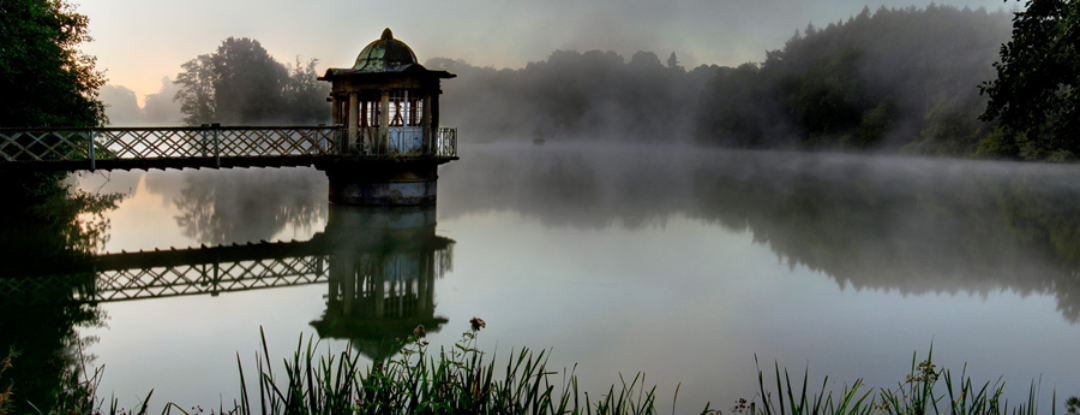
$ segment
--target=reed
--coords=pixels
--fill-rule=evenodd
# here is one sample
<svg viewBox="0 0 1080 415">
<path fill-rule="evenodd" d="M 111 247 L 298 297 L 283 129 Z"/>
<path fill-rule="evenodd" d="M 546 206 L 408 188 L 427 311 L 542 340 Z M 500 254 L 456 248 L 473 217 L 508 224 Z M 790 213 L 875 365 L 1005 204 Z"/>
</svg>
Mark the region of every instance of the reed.
<svg viewBox="0 0 1080 415">
<path fill-rule="evenodd" d="M 295 353 L 284 361 L 284 370 L 275 373 L 265 336 L 260 329 L 262 350 L 256 353 L 256 379 L 246 380 L 239 353 L 237 359 L 242 394 L 229 407 L 223 404 L 212 415 L 503 414 L 659 414 L 655 386 L 647 387 L 644 374 L 623 378 L 599 396 L 580 391 L 574 368 L 563 372 L 549 370 L 547 351 L 534 352 L 526 348 L 511 352 L 504 366 L 497 366 L 494 353 L 490 357 L 476 347 L 476 337 L 486 323 L 474 317 L 470 328 L 453 347 L 430 348 L 422 325 L 403 344 L 399 358 L 389 358 L 366 365 L 361 362 L 361 355 L 348 348 L 336 354 L 316 357 L 319 341 L 301 336 Z M 775 388 L 767 387 L 765 372 L 758 368 L 758 392 L 752 399 L 740 399 L 729 411 L 736 415 L 1037 415 L 1039 384 L 1032 382 L 1026 401 L 1013 407 L 1003 397 L 1004 381 L 975 383 L 963 368 L 958 377 L 933 363 L 933 346 L 925 361 L 913 353 L 910 373 L 893 388 L 867 388 L 860 379 L 836 392 L 826 376 L 817 392 L 810 393 L 808 369 L 800 382 L 793 383 L 789 372 L 774 362 Z M 83 364 L 75 364 L 65 376 L 65 383 L 53 409 L 35 409 L 39 415 L 146 415 L 150 394 L 133 410 L 118 409 L 117 400 L 96 398 L 102 374 L 100 367 L 88 375 Z M 1080 399 L 1073 397 L 1065 401 L 1066 415 L 1080 415 Z M 0 392 L 0 415 L 8 415 L 12 391 Z M 163 408 L 162 414 L 192 414 L 171 402 Z M 699 414 L 720 415 L 724 411 L 705 405 Z M 14 355 L 0 361 L 0 376 L 9 365 Z M 676 387 L 670 413 L 675 414 L 679 391 Z M 1057 396 L 1054 390 L 1050 415 L 1056 415 Z"/>
<path fill-rule="evenodd" d="M 641 373 L 630 380 L 622 379 L 619 388 L 613 385 L 606 394 L 597 397 L 579 391 L 577 379 L 572 369 L 562 381 L 553 381 L 552 375 L 560 374 L 547 368 L 547 351 L 534 352 L 526 348 L 511 353 L 504 367 L 497 367 L 495 355 L 490 358 L 476 348 L 476 335 L 485 324 L 482 320 L 473 318 L 470 330 L 464 333 L 461 340 L 449 348 L 430 349 L 422 326 L 418 327 L 402 350 L 400 358 L 376 362 L 362 370 L 358 354 L 347 349 L 337 354 L 318 359 L 314 357 L 318 343 L 309 338 L 305 344 L 302 338 L 292 358 L 286 360 L 284 374 L 280 379 L 273 371 L 264 336 L 262 355 L 257 361 L 257 397 L 251 392 L 238 356 L 238 367 L 241 373 L 241 395 L 234 411 L 240 415 L 405 414 L 657 414 L 655 388 L 647 388 Z"/>
<path fill-rule="evenodd" d="M 957 378 L 950 370 L 938 368 L 933 362 L 933 345 L 925 361 L 918 361 L 917 353 L 913 353 L 910 374 L 894 388 L 868 389 L 864 393 L 862 379 L 856 380 L 850 387 L 845 385 L 842 391 L 835 397 L 831 391 L 827 392 L 829 379 L 825 378 L 820 392 L 811 396 L 807 395 L 808 371 L 804 372 L 801 390 L 797 393 L 791 382 L 788 370 L 784 371 L 782 384 L 779 366 L 775 365 L 776 388 L 779 399 L 774 401 L 772 391 L 766 389 L 763 373 L 759 367 L 760 408 L 753 400 L 748 404 L 741 404 L 744 410 L 735 412 L 746 412 L 750 415 L 975 415 L 1037 415 L 1038 409 L 1039 384 L 1032 382 L 1026 402 L 1012 407 L 1003 396 L 1004 382 L 1000 378 L 996 381 L 977 384 L 967 374 L 965 365 Z M 1056 414 L 1056 389 L 1052 397 L 1051 415 Z"/>
</svg>

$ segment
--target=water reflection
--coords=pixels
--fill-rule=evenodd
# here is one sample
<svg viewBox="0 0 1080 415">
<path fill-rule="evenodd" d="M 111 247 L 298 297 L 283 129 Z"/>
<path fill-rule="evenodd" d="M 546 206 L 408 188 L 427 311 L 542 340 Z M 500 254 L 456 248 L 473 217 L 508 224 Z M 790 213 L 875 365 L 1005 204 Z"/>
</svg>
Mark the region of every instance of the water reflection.
<svg viewBox="0 0 1080 415">
<path fill-rule="evenodd" d="M 453 240 L 435 235 L 436 221 L 436 206 L 367 208 L 331 205 L 326 234 L 318 236 L 328 238 L 333 249 L 330 254 L 327 308 L 320 319 L 311 323 L 323 338 L 348 339 L 362 353 L 376 361 L 388 358 L 400 350 L 400 339 L 406 339 L 418 325 L 424 325 L 428 331 L 437 332 L 449 320 L 435 315 L 434 288 L 435 280 L 452 270 Z"/>
<path fill-rule="evenodd" d="M 94 305 L 73 301 L 77 294 L 92 289 L 94 274 L 74 267 L 65 268 L 65 278 L 47 283 L 38 279 L 50 271 L 41 267 L 46 264 L 70 264 L 88 259 L 104 245 L 108 238 L 109 221 L 105 217 L 106 212 L 114 208 L 122 197 L 117 195 L 96 195 L 74 192 L 54 195 L 38 206 L 23 207 L 16 203 L 4 204 L 5 226 L 0 231 L 0 259 L 5 265 L 0 268 L 0 353 L 16 352 L 11 366 L 5 369 L 1 381 L 10 385 L 17 398 L 8 400 L 10 413 L 30 413 L 33 409 L 26 404 L 32 402 L 47 410 L 52 408 L 57 395 L 71 386 L 70 379 L 64 375 L 78 367 L 84 357 L 79 350 L 96 339 L 80 337 L 75 328 L 99 326 L 105 321 L 104 313 Z M 32 298 L 38 300 L 30 304 L 12 299 Z"/>
<path fill-rule="evenodd" d="M 322 337 L 350 340 L 363 353 L 374 359 L 385 359 L 398 352 L 398 339 L 406 338 L 418 324 L 435 333 L 449 320 L 435 315 L 434 282 L 451 270 L 454 241 L 436 235 L 436 206 L 389 208 L 370 208 L 330 205 L 327 228 L 307 241 L 237 244 L 195 248 L 113 253 L 40 263 L 28 274 L 12 275 L 0 280 L 0 304 L 9 309 L 9 315 L 42 314 L 41 308 L 52 310 L 82 310 L 100 303 L 206 294 L 216 296 L 222 293 L 329 282 L 326 309 L 320 319 L 311 323 Z M 68 332 L 79 322 L 73 320 L 68 324 L 61 322 Z"/>
<path fill-rule="evenodd" d="M 446 166 L 442 175 L 440 202 L 445 216 L 452 218 L 484 211 L 509 210 L 551 226 L 586 228 L 662 226 L 671 215 L 684 215 L 736 231 L 752 233 L 755 243 L 767 245 L 787 266 L 803 265 L 831 276 L 841 288 L 895 290 L 905 294 L 964 292 L 983 296 L 997 290 L 1055 295 L 1061 315 L 1073 324 L 1080 320 L 1080 185 L 1070 178 L 1080 172 L 1076 166 L 932 160 L 913 158 L 664 149 L 647 146 L 587 146 L 570 148 L 489 146 L 464 155 L 470 162 Z"/>
<path fill-rule="evenodd" d="M 309 228 L 325 218 L 327 209 L 327 185 L 325 175 L 317 170 L 306 168 L 287 169 L 273 168 L 254 168 L 250 169 L 233 169 L 225 173 L 213 170 L 188 170 L 174 174 L 146 175 L 146 188 L 152 193 L 164 195 L 167 203 L 171 202 L 180 213 L 174 218 L 185 236 L 208 245 L 270 240 L 285 227 Z"/>
</svg>

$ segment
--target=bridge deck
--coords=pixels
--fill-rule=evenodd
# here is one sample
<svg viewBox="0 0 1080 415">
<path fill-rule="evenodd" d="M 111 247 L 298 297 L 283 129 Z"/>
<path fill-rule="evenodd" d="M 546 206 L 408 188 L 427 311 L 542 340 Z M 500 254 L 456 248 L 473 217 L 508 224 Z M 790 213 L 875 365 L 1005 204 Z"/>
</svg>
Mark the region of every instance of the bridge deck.
<svg viewBox="0 0 1080 415">
<path fill-rule="evenodd" d="M 422 140 L 426 135 L 422 129 L 403 127 L 391 127 L 381 135 L 363 130 L 352 147 L 342 145 L 347 131 L 339 126 L 204 126 L 198 127 L 104 128 L 100 129 L 0 129 L 0 170 L 51 170 L 56 171 L 132 169 L 260 167 L 305 166 L 342 159 L 382 161 L 421 160 L 448 161 L 457 159 L 457 130 L 452 128 L 441 128 L 430 136 L 432 140 Z M 377 136 L 385 138 L 380 141 L 370 139 Z"/>
</svg>

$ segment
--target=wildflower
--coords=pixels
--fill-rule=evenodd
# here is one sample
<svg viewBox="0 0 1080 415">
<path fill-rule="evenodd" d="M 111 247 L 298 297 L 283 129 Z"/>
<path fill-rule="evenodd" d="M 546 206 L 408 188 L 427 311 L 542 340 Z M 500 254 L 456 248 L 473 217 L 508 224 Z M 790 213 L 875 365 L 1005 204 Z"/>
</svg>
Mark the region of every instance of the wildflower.
<svg viewBox="0 0 1080 415">
<path fill-rule="evenodd" d="M 481 329 L 486 327 L 486 323 L 485 321 L 477 317 L 473 317 L 470 321 L 472 331 L 476 332 L 480 330 Z"/>
<path fill-rule="evenodd" d="M 423 325 L 419 325 L 414 329 L 413 334 L 416 339 L 421 339 L 425 337 L 426 337 L 426 330 L 424 326 Z"/>
</svg>

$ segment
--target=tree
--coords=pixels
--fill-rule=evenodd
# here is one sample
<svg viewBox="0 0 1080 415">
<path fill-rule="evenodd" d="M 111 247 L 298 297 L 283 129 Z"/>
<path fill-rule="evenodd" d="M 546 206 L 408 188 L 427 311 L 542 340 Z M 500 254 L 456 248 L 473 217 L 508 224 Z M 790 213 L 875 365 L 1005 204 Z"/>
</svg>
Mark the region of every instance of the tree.
<svg viewBox="0 0 1080 415">
<path fill-rule="evenodd" d="M 1021 145 L 1020 153 L 1027 158 L 1066 158 L 1080 151 L 1080 57 L 1080 0 L 1027 0 L 1025 11 L 1017 12 L 1013 19 L 1012 39 L 1000 48 L 1001 61 L 995 64 L 998 79 L 984 83 L 980 90 L 989 96 L 989 103 L 981 118 L 987 121 L 1000 120 L 1001 126 L 1009 131 L 1026 135 L 1027 139 Z"/>
<path fill-rule="evenodd" d="M 179 73 L 175 82 L 180 88 L 176 93 L 173 99 L 181 104 L 181 112 L 184 116 L 182 121 L 189 125 L 198 125 L 212 123 L 216 118 L 216 103 L 214 93 L 214 78 L 211 55 L 200 55 L 200 56 L 185 63 L 180 67 L 185 71 Z"/>
<path fill-rule="evenodd" d="M 288 72 L 282 64 L 273 59 L 257 40 L 231 37 L 223 41 L 214 54 L 202 55 L 182 65 L 183 72 L 179 73 L 175 82 L 181 86 L 174 99 L 180 101 L 185 123 L 196 125 L 212 122 L 234 124 L 266 123 L 280 120 L 284 116 L 285 108 L 284 90 L 288 82 Z"/>
<path fill-rule="evenodd" d="M 315 68 L 319 60 L 313 58 L 308 61 L 306 65 L 302 65 L 299 55 L 290 69 L 288 80 L 284 90 L 285 105 L 288 109 L 289 121 L 300 124 L 317 123 L 329 123 L 330 107 L 326 100 L 330 93 L 330 84 L 318 81 L 318 74 Z"/>
<path fill-rule="evenodd" d="M 88 18 L 75 12 L 72 5 L 63 0 L 3 0 L 0 4 L 0 91 L 4 91 L 0 104 L 0 127 L 29 127 L 33 126 L 78 127 L 101 125 L 105 122 L 104 107 L 97 99 L 97 91 L 106 82 L 103 73 L 94 70 L 95 58 L 79 52 L 78 44 L 92 40 L 87 32 Z"/>
<path fill-rule="evenodd" d="M 78 45 L 91 40 L 87 32 L 88 20 L 86 16 L 76 13 L 72 5 L 63 0 L 1 0 L 0 5 L 0 105 L 0 127 L 83 127 L 103 125 L 106 120 L 103 104 L 97 100 L 98 89 L 105 84 L 104 74 L 94 69 L 95 59 L 79 52 Z M 0 186 L 0 192 L 18 203 L 6 204 L 5 209 L 21 209 L 23 204 L 31 204 L 49 196 L 66 193 L 67 187 L 60 182 L 67 174 L 30 172 L 26 173 L 8 173 Z"/>
</svg>

